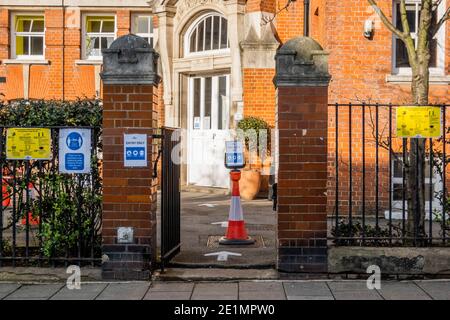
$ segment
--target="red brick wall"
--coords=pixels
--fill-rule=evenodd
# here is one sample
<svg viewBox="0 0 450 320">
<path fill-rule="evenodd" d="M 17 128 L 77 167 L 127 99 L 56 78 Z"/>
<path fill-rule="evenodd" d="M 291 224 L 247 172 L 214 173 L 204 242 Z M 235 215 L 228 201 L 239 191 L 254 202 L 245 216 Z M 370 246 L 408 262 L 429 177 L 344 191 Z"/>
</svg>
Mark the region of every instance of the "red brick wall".
<svg viewBox="0 0 450 320">
<path fill-rule="evenodd" d="M 272 80 L 275 74 L 275 69 L 249 69 L 243 69 L 243 84 L 244 116 L 257 116 L 267 121 L 270 126 L 274 126 L 275 116 L 275 91 Z"/>
<path fill-rule="evenodd" d="M 273 13 L 276 11 L 276 1 L 270 0 L 248 0 L 246 3 L 246 12 L 256 12 L 260 11 L 264 12 Z"/>
<path fill-rule="evenodd" d="M 327 221 L 326 216 L 327 192 L 327 87 L 279 87 L 277 92 L 278 104 L 279 150 L 278 191 L 278 222 L 279 258 L 278 265 L 281 270 L 291 272 L 323 272 L 327 270 L 326 262 L 327 248 Z"/>
<path fill-rule="evenodd" d="M 343 1 L 335 0 L 328 0 L 326 5 L 327 35 L 327 42 L 324 47 L 330 51 L 330 72 L 333 78 L 330 88 L 330 101 L 353 101 L 370 100 L 380 102 L 404 103 L 410 101 L 410 84 L 402 85 L 386 83 L 386 75 L 392 74 L 392 35 L 383 25 L 376 29 L 372 40 L 366 39 L 363 35 L 364 21 L 369 18 L 375 19 L 374 12 L 368 5 L 366 1 L 354 0 Z M 449 85 L 432 85 L 430 92 L 430 102 L 442 102 L 449 99 Z M 392 11 L 391 0 L 379 0 L 379 5 L 391 20 Z M 446 52 L 446 73 L 450 74 L 450 39 L 447 35 Z M 450 23 L 447 23 L 446 35 L 450 33 Z"/>
<path fill-rule="evenodd" d="M 279 13 L 276 18 L 276 28 L 279 36 L 283 43 L 292 38 L 304 35 L 303 34 L 303 1 L 295 1 L 289 6 L 288 10 L 284 10 Z M 277 11 L 284 7 L 288 1 L 282 0 L 276 0 Z"/>
<path fill-rule="evenodd" d="M 63 12 L 61 8 L 54 9 L 42 9 L 45 16 L 46 33 L 45 38 L 45 59 L 50 60 L 48 65 L 31 66 L 30 71 L 29 97 L 37 99 L 62 99 L 64 93 L 64 98 L 70 100 L 78 98 L 95 98 L 95 69 L 93 65 L 77 65 L 76 60 L 82 59 L 81 48 L 82 37 L 81 32 L 82 15 L 84 11 L 76 9 L 66 9 L 65 18 L 65 28 L 63 28 Z M 7 76 L 7 84 L 0 84 L 0 92 L 5 94 L 5 99 L 23 98 L 22 65 L 10 65 L 0 64 L 0 76 Z M 9 22 L 11 10 L 5 9 L 0 9 L 0 60 L 10 59 L 10 37 Z M 117 18 L 117 37 L 129 33 L 131 28 L 131 11 L 127 9 L 111 9 L 107 13 L 115 13 Z M 64 68 L 64 81 L 63 78 L 63 66 Z"/>
<path fill-rule="evenodd" d="M 157 150 L 153 147 L 151 137 L 152 132 L 147 129 L 138 129 L 153 127 L 157 119 L 157 115 L 154 101 L 157 100 L 156 91 L 152 85 L 104 85 L 104 105 L 103 136 L 104 141 L 103 152 L 103 216 L 102 235 L 104 244 L 114 244 L 116 233 L 116 228 L 120 226 L 136 227 L 136 244 L 149 245 L 155 245 L 156 230 L 154 225 L 156 221 L 156 186 L 152 178 L 152 168 L 150 160 L 147 168 L 125 168 L 123 157 L 123 133 L 144 133 L 149 134 L 148 147 L 148 159 L 155 160 Z M 135 127 L 135 129 L 127 129 L 127 127 Z"/>
</svg>

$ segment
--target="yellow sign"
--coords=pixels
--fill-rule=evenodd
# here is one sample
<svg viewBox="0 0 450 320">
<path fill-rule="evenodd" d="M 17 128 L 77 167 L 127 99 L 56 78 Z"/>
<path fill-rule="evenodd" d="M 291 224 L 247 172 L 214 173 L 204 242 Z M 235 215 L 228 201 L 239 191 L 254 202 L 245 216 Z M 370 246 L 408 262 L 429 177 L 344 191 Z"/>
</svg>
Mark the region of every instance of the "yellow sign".
<svg viewBox="0 0 450 320">
<path fill-rule="evenodd" d="M 6 151 L 8 159 L 23 160 L 46 160 L 51 159 L 51 130 L 47 128 L 8 128 L 7 130 Z"/>
<path fill-rule="evenodd" d="M 397 137 L 410 138 L 436 138 L 441 136 L 441 107 L 421 106 L 406 106 L 404 107 L 397 107 L 396 121 L 397 129 L 396 127 Z"/>
</svg>

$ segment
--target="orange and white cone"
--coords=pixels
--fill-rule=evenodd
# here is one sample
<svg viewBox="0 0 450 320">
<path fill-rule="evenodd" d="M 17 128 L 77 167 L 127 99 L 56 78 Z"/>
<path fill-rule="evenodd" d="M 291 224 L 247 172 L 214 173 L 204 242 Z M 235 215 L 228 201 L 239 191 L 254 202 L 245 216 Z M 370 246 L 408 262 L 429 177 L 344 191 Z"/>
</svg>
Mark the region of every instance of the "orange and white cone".
<svg viewBox="0 0 450 320">
<path fill-rule="evenodd" d="M 253 244 L 255 241 L 249 237 L 246 230 L 240 198 L 239 186 L 239 182 L 241 175 L 240 171 L 236 170 L 230 171 L 230 175 L 232 182 L 232 195 L 230 208 L 229 215 L 228 226 L 226 236 L 221 238 L 219 241 L 220 244 L 229 245 Z"/>
</svg>

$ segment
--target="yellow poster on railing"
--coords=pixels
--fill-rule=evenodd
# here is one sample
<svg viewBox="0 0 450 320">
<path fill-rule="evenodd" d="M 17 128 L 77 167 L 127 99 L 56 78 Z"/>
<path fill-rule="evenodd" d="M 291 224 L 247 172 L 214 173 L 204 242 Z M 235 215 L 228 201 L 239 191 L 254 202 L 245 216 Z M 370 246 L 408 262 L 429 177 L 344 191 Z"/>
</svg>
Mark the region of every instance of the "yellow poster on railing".
<svg viewBox="0 0 450 320">
<path fill-rule="evenodd" d="M 396 129 L 397 137 L 408 138 L 437 138 L 442 135 L 441 126 L 441 107 L 423 106 L 403 106 L 396 109 Z"/>
<path fill-rule="evenodd" d="M 6 151 L 6 155 L 8 159 L 17 160 L 46 160 L 51 159 L 52 154 L 51 151 L 51 130 L 48 128 L 7 128 Z"/>
</svg>

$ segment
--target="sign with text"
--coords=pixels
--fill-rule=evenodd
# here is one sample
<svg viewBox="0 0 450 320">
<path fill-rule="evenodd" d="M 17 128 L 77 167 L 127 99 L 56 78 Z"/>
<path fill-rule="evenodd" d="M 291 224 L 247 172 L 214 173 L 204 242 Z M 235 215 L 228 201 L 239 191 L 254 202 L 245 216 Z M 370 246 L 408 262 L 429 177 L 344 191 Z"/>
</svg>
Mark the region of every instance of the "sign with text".
<svg viewBox="0 0 450 320">
<path fill-rule="evenodd" d="M 437 138 L 441 136 L 441 107 L 423 106 L 405 106 L 403 107 L 398 107 L 396 111 L 396 129 L 397 137 L 408 138 Z"/>
<path fill-rule="evenodd" d="M 147 134 L 124 134 L 124 167 L 147 167 Z"/>
<path fill-rule="evenodd" d="M 225 159 L 225 167 L 231 169 L 239 168 L 243 168 L 245 166 L 244 159 L 243 145 L 241 141 L 226 141 L 225 144 L 226 144 Z"/>
<path fill-rule="evenodd" d="M 17 160 L 48 160 L 52 158 L 51 147 L 51 130 L 48 128 L 7 128 L 6 151 L 6 155 L 8 159 Z"/>
<path fill-rule="evenodd" d="M 90 160 L 91 160 L 91 129 L 62 128 L 64 129 L 60 129 L 59 140 L 59 172 L 64 173 L 83 174 L 91 172 Z"/>
</svg>

